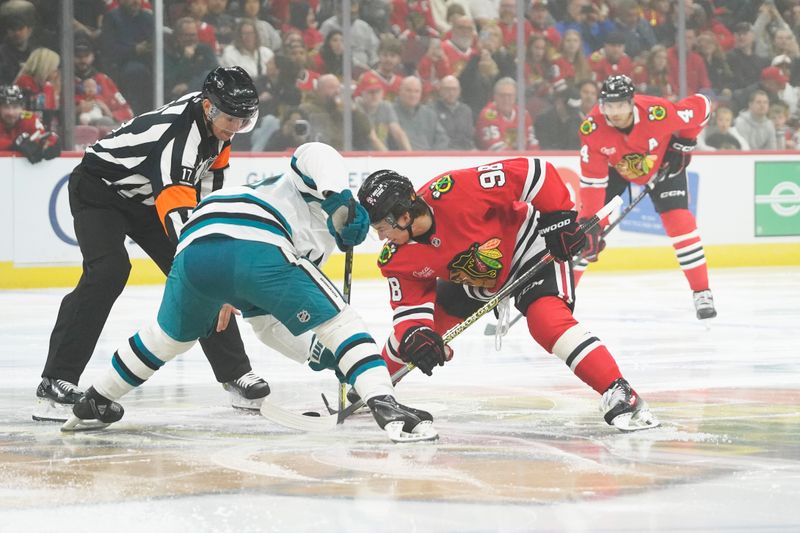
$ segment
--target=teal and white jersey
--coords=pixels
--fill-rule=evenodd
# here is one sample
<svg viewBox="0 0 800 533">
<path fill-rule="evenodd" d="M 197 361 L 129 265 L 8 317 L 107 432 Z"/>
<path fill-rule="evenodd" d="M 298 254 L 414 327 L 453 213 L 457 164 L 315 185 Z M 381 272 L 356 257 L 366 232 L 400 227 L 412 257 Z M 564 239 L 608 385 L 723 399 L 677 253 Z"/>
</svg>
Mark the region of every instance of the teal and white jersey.
<svg viewBox="0 0 800 533">
<path fill-rule="evenodd" d="M 320 206 L 324 190 L 340 191 L 347 188 L 347 175 L 341 155 L 329 146 L 319 143 L 308 143 L 296 149 L 287 172 L 250 186 L 227 187 L 208 195 L 195 209 L 182 230 L 176 253 L 180 253 L 185 248 L 198 239 L 212 235 L 259 242 L 275 245 L 300 258 L 305 258 L 320 266 L 326 261 L 335 247 L 335 241 L 327 226 L 327 215 Z"/>
</svg>

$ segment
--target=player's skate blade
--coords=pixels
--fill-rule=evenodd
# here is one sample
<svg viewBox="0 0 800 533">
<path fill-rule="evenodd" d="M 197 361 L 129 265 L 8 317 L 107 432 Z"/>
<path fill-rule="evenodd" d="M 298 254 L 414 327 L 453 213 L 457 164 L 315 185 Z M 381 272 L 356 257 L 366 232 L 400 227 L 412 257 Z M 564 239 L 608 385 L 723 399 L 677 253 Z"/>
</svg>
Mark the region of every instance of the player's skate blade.
<svg viewBox="0 0 800 533">
<path fill-rule="evenodd" d="M 105 397 L 100 394 L 91 386 L 73 408 L 73 416 L 62 426 L 61 430 L 67 432 L 95 430 L 104 428 L 111 424 L 120 420 L 124 414 L 124 409 L 120 404 Z"/>
<path fill-rule="evenodd" d="M 623 432 L 631 432 L 655 428 L 661 425 L 660 421 L 656 418 L 645 404 L 642 408 L 632 413 L 625 413 L 614 418 L 611 425 Z"/>
<path fill-rule="evenodd" d="M 410 433 L 403 430 L 405 423 L 402 421 L 395 421 L 387 424 L 384 428 L 388 436 L 393 442 L 400 443 L 406 443 L 437 440 L 439 436 L 431 421 L 422 421 L 415 426 Z"/>
<path fill-rule="evenodd" d="M 71 432 L 94 431 L 103 429 L 109 426 L 111 424 L 94 419 L 84 420 L 74 415 L 72 415 L 61 427 L 61 432 Z"/>
<path fill-rule="evenodd" d="M 624 432 L 629 432 L 653 428 L 659 426 L 660 422 L 650 411 L 646 402 L 634 392 L 629 383 L 624 378 L 617 378 L 601 397 L 600 410 L 606 422 Z"/>
<path fill-rule="evenodd" d="M 386 431 L 390 439 L 395 442 L 413 442 L 434 440 L 438 438 L 438 434 L 432 425 L 433 417 L 426 411 L 409 407 L 398 403 L 392 395 L 384 395 L 371 398 L 366 402 L 379 426 Z"/>
</svg>

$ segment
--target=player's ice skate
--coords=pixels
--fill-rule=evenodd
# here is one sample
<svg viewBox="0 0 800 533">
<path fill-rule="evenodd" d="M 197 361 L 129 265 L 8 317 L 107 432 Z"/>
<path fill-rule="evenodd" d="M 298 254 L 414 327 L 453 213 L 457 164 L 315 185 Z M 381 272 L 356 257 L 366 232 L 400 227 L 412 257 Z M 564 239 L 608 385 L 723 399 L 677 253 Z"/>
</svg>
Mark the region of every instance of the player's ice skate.
<svg viewBox="0 0 800 533">
<path fill-rule="evenodd" d="M 604 414 L 604 418 L 607 423 L 624 432 L 628 432 L 658 427 L 661 423 L 650 410 L 646 402 L 636 394 L 625 379 L 620 378 L 615 381 L 602 396 L 600 404 L 600 411 Z"/>
<path fill-rule="evenodd" d="M 80 398 L 84 392 L 74 384 L 64 380 L 49 378 L 43 378 L 36 391 L 36 403 L 32 419 L 36 421 L 43 421 L 64 422 L 72 416 L 72 409 L 74 405 Z"/>
<path fill-rule="evenodd" d="M 84 431 L 102 429 L 115 422 L 119 421 L 122 417 L 124 413 L 123 407 L 118 403 L 108 399 L 101 395 L 91 386 L 73 408 L 73 415 L 61 426 L 61 431 L 67 432 Z"/>
<path fill-rule="evenodd" d="M 438 433 L 433 426 L 433 419 L 429 412 L 408 407 L 398 403 L 394 397 L 389 395 L 375 396 L 367 400 L 367 404 L 379 426 L 386 431 L 390 439 L 395 442 L 408 442 L 429 441 L 438 439 Z"/>
<path fill-rule="evenodd" d="M 258 412 L 265 397 L 271 392 L 267 381 L 257 375 L 253 372 L 249 371 L 237 379 L 223 384 L 223 388 L 228 391 L 232 407 L 243 410 Z"/>
<path fill-rule="evenodd" d="M 710 290 L 704 290 L 702 291 L 696 291 L 693 293 L 694 303 L 696 311 L 696 315 L 699 320 L 705 320 L 716 317 L 717 313 L 714 304 L 713 296 Z"/>
</svg>

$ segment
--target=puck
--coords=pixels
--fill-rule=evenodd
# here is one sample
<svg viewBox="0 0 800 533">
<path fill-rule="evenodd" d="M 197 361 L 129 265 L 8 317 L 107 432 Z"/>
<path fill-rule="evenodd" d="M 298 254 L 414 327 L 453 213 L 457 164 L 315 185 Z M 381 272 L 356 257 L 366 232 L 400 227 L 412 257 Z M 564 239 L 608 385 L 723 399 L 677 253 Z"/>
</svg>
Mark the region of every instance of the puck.
<svg viewBox="0 0 800 533">
<path fill-rule="evenodd" d="M 321 415 L 317 412 L 312 411 L 308 411 L 303 413 L 304 416 L 315 417 L 320 417 Z"/>
</svg>

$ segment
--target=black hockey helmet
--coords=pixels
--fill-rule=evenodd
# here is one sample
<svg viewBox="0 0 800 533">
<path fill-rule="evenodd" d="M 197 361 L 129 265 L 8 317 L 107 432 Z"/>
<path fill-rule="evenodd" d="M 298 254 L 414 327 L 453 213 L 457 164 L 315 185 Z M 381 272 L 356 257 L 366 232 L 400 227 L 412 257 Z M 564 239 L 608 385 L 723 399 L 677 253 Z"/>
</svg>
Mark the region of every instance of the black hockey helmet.
<svg viewBox="0 0 800 533">
<path fill-rule="evenodd" d="M 371 224 L 375 224 L 385 219 L 394 226 L 398 217 L 411 209 L 417 199 L 417 196 L 412 183 L 407 177 L 403 176 L 392 170 L 386 169 L 374 172 L 368 176 L 359 189 L 358 194 L 359 203 L 368 211 Z"/>
<path fill-rule="evenodd" d="M 631 100 L 634 96 L 635 88 L 631 78 L 626 75 L 611 75 L 603 83 L 599 93 L 599 103 Z"/>
<path fill-rule="evenodd" d="M 24 99 L 24 97 L 19 87 L 13 84 L 11 85 L 6 85 L 0 86 L 0 105 L 17 105 L 22 106 Z"/>
<path fill-rule="evenodd" d="M 258 111 L 259 98 L 253 81 L 244 69 L 238 66 L 232 67 L 217 67 L 207 75 L 202 88 L 203 97 L 208 98 L 217 109 L 233 117 L 244 119 L 252 119 Z"/>
</svg>

